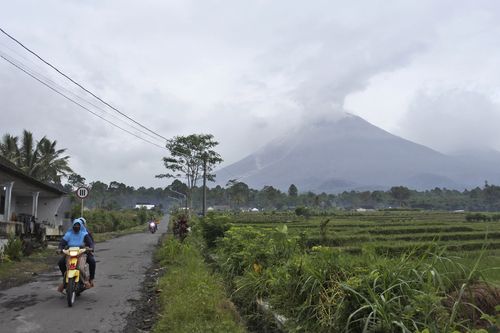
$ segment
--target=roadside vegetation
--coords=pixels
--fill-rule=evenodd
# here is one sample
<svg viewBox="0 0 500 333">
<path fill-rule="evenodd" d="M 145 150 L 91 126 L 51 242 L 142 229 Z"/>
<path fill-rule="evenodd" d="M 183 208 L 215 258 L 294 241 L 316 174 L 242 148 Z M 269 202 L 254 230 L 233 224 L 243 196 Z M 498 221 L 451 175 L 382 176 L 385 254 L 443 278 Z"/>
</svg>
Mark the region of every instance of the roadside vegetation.
<svg viewBox="0 0 500 333">
<path fill-rule="evenodd" d="M 170 236 L 157 252 L 155 257 L 166 272 L 159 282 L 158 286 L 160 293 L 161 313 L 154 329 L 156 333 L 165 332 L 246 332 L 238 313 L 232 303 L 226 296 L 222 278 L 211 270 L 205 263 L 195 237 L 188 237 L 183 242 Z"/>
<path fill-rule="evenodd" d="M 54 250 L 48 249 L 44 246 L 39 248 L 33 252 L 31 248 L 28 250 L 19 237 L 11 236 L 5 246 L 0 251 L 0 288 L 16 285 L 26 282 L 33 278 L 37 274 L 48 270 L 55 265 L 58 258 L 54 253 Z M 146 232 L 148 227 L 146 221 L 160 219 L 162 215 L 157 211 L 149 211 L 144 209 L 136 210 L 113 211 L 97 210 L 84 211 L 84 216 L 96 242 L 102 242 L 109 239 L 133 233 Z"/>
<path fill-rule="evenodd" d="M 498 332 L 500 288 L 498 236 L 490 237 L 500 231 L 498 222 L 469 222 L 463 213 L 408 211 L 392 211 L 361 213 L 338 212 L 329 215 L 305 217 L 290 213 L 242 213 L 226 215 L 211 214 L 195 225 L 189 239 L 203 238 L 203 242 L 194 243 L 215 265 L 215 269 L 222 275 L 233 300 L 249 327 L 254 330 L 276 329 L 291 332 Z"/>
</svg>

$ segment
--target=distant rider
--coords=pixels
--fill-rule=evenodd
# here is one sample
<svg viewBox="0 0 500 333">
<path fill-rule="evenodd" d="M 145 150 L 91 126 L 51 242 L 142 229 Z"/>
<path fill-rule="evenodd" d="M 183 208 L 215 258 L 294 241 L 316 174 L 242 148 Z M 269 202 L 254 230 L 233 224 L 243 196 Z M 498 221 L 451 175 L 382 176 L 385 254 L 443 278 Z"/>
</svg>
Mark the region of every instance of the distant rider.
<svg viewBox="0 0 500 333">
<path fill-rule="evenodd" d="M 79 219 L 74 219 L 71 230 L 68 230 L 61 240 L 58 248 L 60 252 L 61 250 L 67 247 L 78 247 L 85 246 L 94 249 L 94 244 L 91 237 L 86 229 L 82 229 L 83 222 Z M 90 276 L 89 287 L 93 287 L 93 281 L 95 277 L 96 263 L 93 255 L 89 252 L 87 255 L 87 262 L 89 265 Z M 66 259 L 64 256 L 59 260 L 58 265 L 63 276 L 64 277 L 66 270 Z M 64 282 L 58 287 L 58 291 L 61 292 L 64 290 Z"/>
</svg>

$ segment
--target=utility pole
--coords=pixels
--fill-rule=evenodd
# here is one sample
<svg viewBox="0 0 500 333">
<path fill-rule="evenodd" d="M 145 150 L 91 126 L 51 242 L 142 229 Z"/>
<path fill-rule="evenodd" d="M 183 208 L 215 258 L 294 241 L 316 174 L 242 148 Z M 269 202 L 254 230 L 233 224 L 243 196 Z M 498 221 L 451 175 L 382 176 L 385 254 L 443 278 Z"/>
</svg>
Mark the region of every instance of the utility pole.
<svg viewBox="0 0 500 333">
<path fill-rule="evenodd" d="M 205 218 L 206 214 L 206 189 L 207 171 L 207 154 L 205 153 L 203 157 L 203 197 L 202 214 Z"/>
</svg>

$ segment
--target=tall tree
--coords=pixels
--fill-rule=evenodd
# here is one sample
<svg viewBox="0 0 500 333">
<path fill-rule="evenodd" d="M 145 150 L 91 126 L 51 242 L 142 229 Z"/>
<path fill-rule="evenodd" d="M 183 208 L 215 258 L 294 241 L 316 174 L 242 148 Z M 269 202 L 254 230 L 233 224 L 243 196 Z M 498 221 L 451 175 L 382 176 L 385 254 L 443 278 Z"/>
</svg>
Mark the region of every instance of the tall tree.
<svg viewBox="0 0 500 333">
<path fill-rule="evenodd" d="M 404 202 L 408 199 L 409 199 L 411 193 L 409 189 L 407 187 L 401 186 L 391 187 L 390 192 L 391 196 L 399 202 L 400 207 L 402 207 Z"/>
<path fill-rule="evenodd" d="M 298 187 L 297 189 L 296 185 L 292 184 L 289 187 L 288 191 L 288 195 L 291 197 L 297 197 L 298 195 Z"/>
<path fill-rule="evenodd" d="M 7 159 L 13 163 L 13 164 L 18 165 L 19 161 L 20 153 L 18 145 L 18 137 L 13 136 L 9 134 L 5 134 L 2 138 L 2 140 L 0 143 L 0 154 Z"/>
<path fill-rule="evenodd" d="M 52 141 L 44 137 L 37 143 L 36 151 L 37 150 L 39 154 L 39 163 L 40 167 L 37 171 L 38 178 L 44 181 L 51 181 L 60 184 L 62 176 L 67 177 L 73 173 L 72 169 L 69 166 L 69 156 L 61 156 L 67 149 L 56 149 L 57 142 L 56 140 Z M 85 179 L 82 177 L 84 182 Z"/>
<path fill-rule="evenodd" d="M 31 132 L 24 130 L 22 136 L 21 141 L 19 146 L 19 138 L 8 134 L 4 135 L 0 144 L 0 154 L 9 160 L 28 175 L 45 182 L 49 182 L 61 184 L 61 177 L 70 175 L 73 172 L 69 166 L 69 156 L 61 156 L 67 149 L 56 149 L 57 141 L 52 141 L 44 137 L 36 143 Z"/>
<path fill-rule="evenodd" d="M 246 183 L 237 181 L 238 180 L 231 180 L 225 185 L 228 187 L 228 191 L 230 198 L 230 202 L 234 204 L 234 206 L 238 208 L 247 203 L 248 201 L 250 191 L 248 186 Z"/>
<path fill-rule="evenodd" d="M 215 166 L 221 163 L 223 160 L 219 154 L 213 149 L 218 143 L 211 134 L 193 134 L 186 136 L 177 136 L 167 141 L 166 146 L 170 153 L 170 157 L 163 157 L 164 167 L 171 172 L 155 176 L 158 178 L 186 178 L 188 191 L 187 195 L 190 206 L 191 204 L 191 195 L 194 188 L 203 175 L 204 164 L 206 164 L 206 175 L 208 181 L 215 181 L 215 174 L 212 173 Z"/>
</svg>

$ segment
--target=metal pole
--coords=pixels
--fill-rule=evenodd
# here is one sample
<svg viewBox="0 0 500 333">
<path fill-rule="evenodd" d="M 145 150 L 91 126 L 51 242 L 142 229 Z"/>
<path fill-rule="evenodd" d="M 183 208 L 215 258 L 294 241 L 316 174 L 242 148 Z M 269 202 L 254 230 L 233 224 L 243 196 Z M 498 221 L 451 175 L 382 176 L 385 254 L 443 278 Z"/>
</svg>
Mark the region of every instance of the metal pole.
<svg viewBox="0 0 500 333">
<path fill-rule="evenodd" d="M 204 156 L 204 160 L 203 177 L 203 196 L 202 211 L 202 215 L 205 216 L 206 216 L 206 184 L 207 174 L 206 176 L 207 168 L 207 160 L 206 156 Z"/>
<path fill-rule="evenodd" d="M 84 205 L 84 199 L 81 199 L 81 217 L 83 217 Z"/>
</svg>

